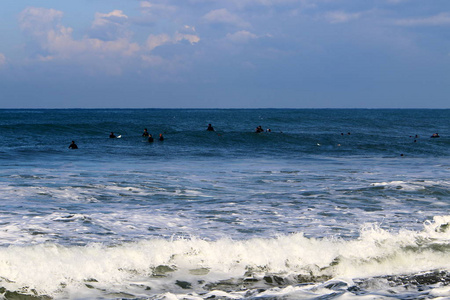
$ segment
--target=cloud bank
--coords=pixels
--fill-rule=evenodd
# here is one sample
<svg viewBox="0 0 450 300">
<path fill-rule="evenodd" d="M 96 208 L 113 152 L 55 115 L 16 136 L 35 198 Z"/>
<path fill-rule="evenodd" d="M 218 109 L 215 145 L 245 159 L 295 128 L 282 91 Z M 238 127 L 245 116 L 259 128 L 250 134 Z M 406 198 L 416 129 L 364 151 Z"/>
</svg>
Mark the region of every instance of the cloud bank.
<svg viewBox="0 0 450 300">
<path fill-rule="evenodd" d="M 132 40 L 133 34 L 130 29 L 129 17 L 120 10 L 114 10 L 108 13 L 96 13 L 88 34 L 79 39 L 73 38 L 74 28 L 64 26 L 62 22 L 65 13 L 52 9 L 29 7 L 22 11 L 19 17 L 20 28 L 30 37 L 34 44 L 34 60 L 42 62 L 58 61 L 73 62 L 95 72 L 105 72 L 112 75 L 119 75 L 126 66 L 132 61 L 138 65 L 140 61 L 148 62 L 151 56 L 151 51 L 162 45 L 175 44 L 186 41 L 191 45 L 198 43 L 201 38 L 193 31 L 186 33 L 175 32 L 170 35 L 165 33 L 156 35 L 150 33 L 145 43 L 140 44 Z M 147 2 L 143 2 L 142 6 L 146 9 L 153 7 Z M 160 58 L 155 60 L 162 61 L 169 60 Z"/>
</svg>

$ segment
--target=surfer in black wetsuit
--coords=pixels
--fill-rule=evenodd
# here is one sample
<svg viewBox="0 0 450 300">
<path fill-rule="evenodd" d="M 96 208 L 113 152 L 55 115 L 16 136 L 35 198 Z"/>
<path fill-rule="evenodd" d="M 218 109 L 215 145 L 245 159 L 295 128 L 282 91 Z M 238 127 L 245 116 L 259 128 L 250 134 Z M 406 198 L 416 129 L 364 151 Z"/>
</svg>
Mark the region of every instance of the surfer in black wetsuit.
<svg viewBox="0 0 450 300">
<path fill-rule="evenodd" d="M 148 137 L 149 135 L 148 130 L 147 132 L 147 128 L 145 128 L 143 133 L 142 136 L 144 137 Z"/>
<path fill-rule="evenodd" d="M 113 132 L 111 132 L 109 138 L 116 138 L 116 137 Z"/>
<path fill-rule="evenodd" d="M 68 148 L 71 149 L 78 149 L 78 148 L 74 141 L 72 141 Z"/>
<path fill-rule="evenodd" d="M 154 140 L 151 134 L 148 134 L 148 142 L 153 142 Z"/>
<path fill-rule="evenodd" d="M 162 134 L 159 134 L 159 141 L 164 141 L 164 138 Z"/>
<path fill-rule="evenodd" d="M 264 132 L 264 131 L 261 125 L 259 126 L 255 129 L 255 132 L 258 133 Z"/>
<path fill-rule="evenodd" d="M 208 124 L 207 132 L 208 131 L 215 131 L 211 124 Z"/>
</svg>

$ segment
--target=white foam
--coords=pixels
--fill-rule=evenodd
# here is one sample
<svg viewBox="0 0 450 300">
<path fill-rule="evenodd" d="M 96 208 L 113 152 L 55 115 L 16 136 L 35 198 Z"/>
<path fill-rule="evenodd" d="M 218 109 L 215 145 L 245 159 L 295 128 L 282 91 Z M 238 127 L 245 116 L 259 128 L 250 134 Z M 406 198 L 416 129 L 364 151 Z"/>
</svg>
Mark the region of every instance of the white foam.
<svg viewBox="0 0 450 300">
<path fill-rule="evenodd" d="M 66 247 L 49 243 L 30 246 L 13 246 L 0 248 L 0 276 L 3 286 L 10 290 L 35 289 L 38 293 L 59 297 L 64 297 L 71 293 L 86 292 L 86 284 L 102 289 L 123 291 L 130 290 L 136 281 L 151 287 L 152 294 L 169 292 L 175 280 L 194 282 L 201 280 L 212 282 L 234 278 L 242 278 L 250 270 L 255 278 L 261 278 L 266 274 L 329 276 L 333 278 L 365 278 L 375 276 L 395 274 L 406 274 L 438 269 L 450 271 L 450 253 L 446 251 L 436 251 L 427 246 L 433 243 L 448 243 L 450 229 L 443 228 L 450 220 L 450 216 L 437 217 L 420 232 L 406 231 L 392 233 L 375 226 L 369 226 L 363 229 L 360 238 L 350 241 L 328 238 L 323 239 L 307 238 L 301 234 L 284 235 L 274 239 L 255 239 L 236 241 L 225 239 L 210 241 L 195 238 L 185 239 L 152 239 L 110 247 L 100 244 Z M 156 266 L 169 266 L 173 270 L 157 278 L 150 276 Z M 205 270 L 196 273 L 189 270 Z"/>
<path fill-rule="evenodd" d="M 430 186 L 439 186 L 446 187 L 450 188 L 450 182 L 446 181 L 419 180 L 404 181 L 400 180 L 393 180 L 395 181 L 380 182 L 376 182 L 371 184 L 371 186 L 379 187 L 378 186 L 389 188 L 392 189 L 401 189 L 409 191 L 415 191 L 422 190 Z"/>
</svg>

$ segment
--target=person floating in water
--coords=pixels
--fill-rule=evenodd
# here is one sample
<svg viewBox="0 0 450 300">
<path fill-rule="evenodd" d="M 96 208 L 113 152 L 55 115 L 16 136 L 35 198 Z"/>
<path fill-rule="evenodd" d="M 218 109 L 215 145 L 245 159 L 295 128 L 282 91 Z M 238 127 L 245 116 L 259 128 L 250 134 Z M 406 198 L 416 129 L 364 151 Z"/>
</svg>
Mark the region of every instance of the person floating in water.
<svg viewBox="0 0 450 300">
<path fill-rule="evenodd" d="M 164 138 L 162 134 L 159 134 L 159 141 L 164 141 Z"/>
<path fill-rule="evenodd" d="M 207 131 L 215 131 L 211 124 L 208 124 Z"/>
<path fill-rule="evenodd" d="M 68 148 L 71 149 L 78 149 L 78 146 L 74 143 L 76 142 L 72 141 Z"/>
<path fill-rule="evenodd" d="M 149 137 L 149 132 L 148 134 L 147 128 L 144 128 L 144 131 L 142 135 L 144 137 Z"/>
<path fill-rule="evenodd" d="M 113 132 L 111 132 L 109 138 L 116 138 L 116 137 Z"/>
<path fill-rule="evenodd" d="M 432 134 L 431 138 L 439 138 L 440 137 L 438 133 L 433 133 L 435 134 Z"/>
<path fill-rule="evenodd" d="M 150 142 L 150 143 L 154 141 L 154 140 L 151 134 L 148 134 L 148 142 Z"/>
<path fill-rule="evenodd" d="M 264 132 L 264 131 L 261 125 L 259 126 L 255 129 L 255 132 L 258 133 Z"/>
</svg>

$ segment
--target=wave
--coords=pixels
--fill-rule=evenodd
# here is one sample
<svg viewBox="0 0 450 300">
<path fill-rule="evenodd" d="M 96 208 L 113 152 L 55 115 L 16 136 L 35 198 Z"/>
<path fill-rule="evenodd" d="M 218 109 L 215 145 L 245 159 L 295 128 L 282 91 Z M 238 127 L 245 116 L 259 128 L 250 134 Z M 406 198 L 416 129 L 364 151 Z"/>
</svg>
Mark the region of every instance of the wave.
<svg viewBox="0 0 450 300">
<path fill-rule="evenodd" d="M 306 237 L 300 233 L 269 239 L 257 238 L 239 241 L 228 239 L 210 241 L 193 237 L 188 239 L 150 239 L 112 246 L 94 243 L 84 246 L 66 246 L 50 243 L 28 246 L 12 246 L 0 248 L 0 289 L 7 293 L 62 298 L 120 297 L 145 297 L 170 294 L 174 296 L 186 294 L 195 295 L 198 299 L 212 296 L 230 298 L 244 298 L 248 296 L 286 295 L 300 293 L 314 295 L 340 293 L 379 293 L 381 283 L 386 285 L 380 289 L 386 292 L 396 286 L 415 286 L 420 293 L 420 286 L 427 286 L 431 292 L 433 285 L 440 284 L 440 288 L 450 283 L 450 216 L 435 216 L 433 221 L 425 223 L 422 231 L 401 230 L 397 232 L 390 232 L 372 224 L 361 229 L 359 238 L 347 241 L 330 237 L 319 239 Z M 450 296 L 450 290 L 435 290 Z"/>
<path fill-rule="evenodd" d="M 414 192 L 419 191 L 430 194 L 443 195 L 449 195 L 450 186 L 450 182 L 443 180 L 436 181 L 428 180 L 405 181 L 399 180 L 394 181 L 380 182 L 371 183 L 371 186 L 375 188 L 380 188 L 392 190 L 399 190 L 410 191 Z"/>
</svg>

